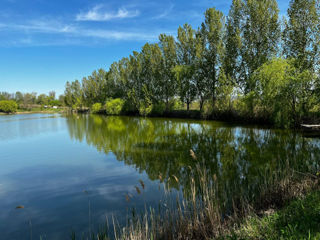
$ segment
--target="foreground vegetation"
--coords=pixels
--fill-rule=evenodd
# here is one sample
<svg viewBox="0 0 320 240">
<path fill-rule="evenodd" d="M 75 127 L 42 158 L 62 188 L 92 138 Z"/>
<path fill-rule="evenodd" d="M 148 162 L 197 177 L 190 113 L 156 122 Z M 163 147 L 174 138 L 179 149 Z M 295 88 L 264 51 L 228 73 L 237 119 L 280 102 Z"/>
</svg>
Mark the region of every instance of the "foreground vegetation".
<svg viewBox="0 0 320 240">
<path fill-rule="evenodd" d="M 231 118 L 268 122 L 280 127 L 293 127 L 303 122 L 314 122 L 320 120 L 320 76 L 319 72 L 320 56 L 320 0 L 291 0 L 286 18 L 280 20 L 277 0 L 233 0 L 229 15 L 225 17 L 222 12 L 214 8 L 207 9 L 204 15 L 204 21 L 198 29 L 194 29 L 188 23 L 178 28 L 177 37 L 161 34 L 158 43 L 146 43 L 140 52 L 133 52 L 130 56 L 113 63 L 108 70 L 100 69 L 81 81 L 67 82 L 65 92 L 65 104 L 74 109 L 95 106 L 94 112 L 105 111 L 109 114 L 118 114 L 119 110 L 124 114 L 133 113 L 143 115 L 165 115 L 182 106 L 188 111 L 193 103 L 197 104 L 202 117 L 220 118 L 224 119 Z M 119 109 L 119 101 L 123 101 L 122 107 Z"/>
<path fill-rule="evenodd" d="M 128 222 L 125 228 L 120 227 L 115 219 L 112 219 L 112 228 L 107 227 L 98 234 L 92 234 L 91 239 L 104 240 L 112 239 L 121 240 L 179 239 L 238 240 L 267 240 L 288 239 L 292 240 L 309 239 L 319 239 L 320 235 L 320 190 L 319 179 L 314 175 L 306 175 L 302 178 L 291 176 L 281 180 L 278 185 L 275 181 L 271 186 L 261 185 L 263 189 L 261 197 L 271 199 L 268 202 L 260 199 L 265 205 L 255 202 L 251 202 L 244 197 L 239 199 L 233 197 L 232 205 L 227 214 L 219 198 L 217 178 L 209 179 L 204 170 L 198 168 L 199 180 L 193 178 L 191 186 L 187 193 L 189 197 L 185 199 L 176 198 L 172 197 L 168 185 L 164 184 L 164 188 L 166 192 L 166 201 L 160 202 L 158 210 L 146 207 L 145 212 L 140 215 L 132 209 L 132 216 L 128 218 Z M 137 187 L 138 194 L 145 186 L 141 181 L 141 190 Z M 74 232 L 71 239 L 77 239 Z M 280 181 L 279 175 L 275 174 L 276 179 Z M 173 178 L 178 182 L 179 178 Z M 198 180 L 200 185 L 196 184 Z"/>
<path fill-rule="evenodd" d="M 269 186 L 261 184 L 262 190 L 259 200 L 262 202 L 252 201 L 243 196 L 238 199 L 236 197 L 232 199 L 232 206 L 228 209 L 224 209 L 223 204 L 219 196 L 217 179 L 209 179 L 204 170 L 198 169 L 200 186 L 195 183 L 197 179 L 193 179 L 187 200 L 181 200 L 177 199 L 177 205 L 168 203 L 169 209 L 165 209 L 163 215 L 157 214 L 155 210 L 148 211 L 140 218 L 133 218 L 127 227 L 121 231 L 121 229 L 115 239 L 219 239 L 317 239 L 320 234 L 320 214 L 318 210 L 320 206 L 319 191 L 311 194 L 304 199 L 304 194 L 319 188 L 319 180 L 314 177 L 298 178 L 294 175 L 288 176 L 280 181 L 278 185 L 275 181 Z M 276 209 L 281 209 L 268 217 L 268 213 Z M 275 179 L 280 180 L 279 175 L 275 174 Z M 270 198 L 269 202 L 264 200 Z M 262 218 L 257 215 L 263 216 Z"/>
<path fill-rule="evenodd" d="M 248 217 L 245 222 L 231 235 L 225 238 L 228 239 L 250 239 L 254 240 L 261 239 L 275 240 L 282 239 L 289 239 L 293 240 L 308 239 L 313 240 L 320 239 L 320 191 L 318 190 L 305 196 L 293 201 L 282 209 L 268 215 L 262 216 L 264 217 L 254 216 Z"/>
</svg>

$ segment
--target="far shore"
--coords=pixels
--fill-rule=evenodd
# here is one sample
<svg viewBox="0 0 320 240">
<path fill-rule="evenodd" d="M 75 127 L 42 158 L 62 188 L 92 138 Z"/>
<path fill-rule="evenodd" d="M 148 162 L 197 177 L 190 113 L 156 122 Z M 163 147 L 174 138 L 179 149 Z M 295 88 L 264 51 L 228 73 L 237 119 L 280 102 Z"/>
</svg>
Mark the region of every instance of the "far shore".
<svg viewBox="0 0 320 240">
<path fill-rule="evenodd" d="M 29 114 L 33 114 L 42 113 L 47 114 L 62 113 L 66 111 L 63 110 L 59 111 L 55 111 L 46 110 L 42 111 L 20 111 L 13 113 L 6 113 L 0 112 L 0 115 L 18 115 Z"/>
</svg>

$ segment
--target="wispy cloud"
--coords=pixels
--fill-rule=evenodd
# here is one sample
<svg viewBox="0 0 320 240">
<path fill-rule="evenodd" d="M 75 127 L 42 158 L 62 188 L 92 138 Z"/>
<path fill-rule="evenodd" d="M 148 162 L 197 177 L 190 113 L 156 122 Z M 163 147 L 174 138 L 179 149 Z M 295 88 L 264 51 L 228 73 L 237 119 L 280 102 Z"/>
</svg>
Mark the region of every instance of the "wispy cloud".
<svg viewBox="0 0 320 240">
<path fill-rule="evenodd" d="M 92 38 L 98 40 L 116 40 L 131 41 L 129 40 L 138 41 L 156 41 L 160 32 L 156 31 L 147 32 L 138 30 L 136 31 L 121 31 L 105 29 L 93 28 L 87 28 L 79 26 L 75 24 L 71 24 L 67 25 L 60 22 L 50 21 L 32 21 L 25 24 L 4 24 L 0 23 L 0 33 L 3 32 L 9 33 L 14 32 L 18 32 L 23 34 L 29 38 L 22 37 L 23 41 L 18 41 L 22 44 L 35 43 L 30 41 L 30 37 L 34 34 L 54 34 L 61 37 L 57 40 L 60 42 L 64 39 L 68 38 L 71 43 L 70 39 L 77 40 L 81 40 L 81 42 L 88 42 L 84 40 L 87 38 Z M 19 44 L 16 41 L 14 45 Z"/>
<path fill-rule="evenodd" d="M 103 11 L 103 7 L 102 5 L 98 5 L 93 8 L 87 12 L 83 13 L 79 13 L 76 17 L 77 22 L 78 21 L 107 21 L 115 19 L 120 19 L 137 17 L 140 13 L 138 10 L 130 11 L 125 8 L 121 8 L 117 10 L 119 11 L 113 12 L 109 12 Z"/>
<path fill-rule="evenodd" d="M 71 25 L 63 24 L 59 22 L 53 21 L 45 21 L 41 20 L 39 21 L 31 21 L 27 24 L 0 24 L 0 30 L 3 29 L 3 30 L 12 31 L 23 31 L 27 33 L 33 32 L 48 33 L 68 33 L 75 32 L 77 28 Z"/>
<path fill-rule="evenodd" d="M 168 8 L 160 14 L 152 18 L 155 19 L 162 19 L 166 17 L 170 14 L 174 7 L 174 4 L 172 4 L 168 7 L 170 8 Z"/>
</svg>

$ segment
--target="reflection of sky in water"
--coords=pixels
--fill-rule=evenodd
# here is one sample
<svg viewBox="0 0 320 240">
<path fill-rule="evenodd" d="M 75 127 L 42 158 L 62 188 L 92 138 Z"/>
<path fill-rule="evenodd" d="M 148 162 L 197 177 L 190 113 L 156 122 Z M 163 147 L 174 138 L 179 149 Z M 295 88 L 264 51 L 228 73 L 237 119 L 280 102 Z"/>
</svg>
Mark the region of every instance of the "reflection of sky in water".
<svg viewBox="0 0 320 240">
<path fill-rule="evenodd" d="M 106 216 L 116 215 L 121 222 L 134 206 L 139 209 L 143 209 L 145 204 L 156 207 L 163 195 L 158 188 L 159 172 L 166 181 L 176 175 L 180 182 L 170 182 L 174 188 L 188 187 L 190 183 L 190 174 L 199 161 L 205 161 L 205 167 L 209 174 L 215 174 L 221 180 L 220 189 L 226 198 L 230 195 L 245 194 L 256 196 L 259 178 L 270 180 L 263 175 L 266 168 L 270 173 L 283 169 L 282 160 L 290 161 L 290 166 L 299 170 L 316 168 L 320 158 L 319 140 L 302 139 L 294 134 L 276 130 L 241 127 L 219 122 L 170 119 L 160 119 L 117 117 L 104 117 L 96 115 L 74 115 L 68 116 L 35 114 L 24 115 L 0 116 L 0 239 L 29 239 L 29 225 L 31 219 L 33 239 L 39 239 L 40 234 L 50 239 L 68 239 L 72 230 L 80 234 L 89 229 L 88 208 L 90 201 L 91 223 L 96 228 L 105 223 Z M 147 189 L 140 195 L 136 194 L 135 185 L 140 187 L 139 178 L 145 182 Z M 189 153 L 190 148 L 197 154 L 198 160 L 194 162 Z M 129 193 L 133 196 L 130 203 L 126 202 L 125 195 Z M 17 205 L 24 205 L 25 209 L 15 210 Z M 153 183 L 150 179 L 156 179 Z"/>
<path fill-rule="evenodd" d="M 103 224 L 106 216 L 110 216 L 121 212 L 124 217 L 129 206 L 143 207 L 145 202 L 155 202 L 159 196 L 158 185 L 150 182 L 145 174 L 140 174 L 133 168 L 117 161 L 113 153 L 105 154 L 100 153 L 93 147 L 86 144 L 70 140 L 65 119 L 61 117 L 48 115 L 14 115 L 14 116 L 0 116 L 0 203 L 0 227 L 1 239 L 30 239 L 30 231 L 29 223 L 31 219 L 33 238 L 38 240 L 40 235 L 46 236 L 50 239 L 64 239 L 70 236 L 72 230 L 83 232 L 88 228 L 88 199 L 91 205 L 92 224 L 96 227 Z M 144 180 L 147 187 L 144 194 L 138 196 L 135 190 L 135 185 L 139 186 L 139 179 Z M 126 203 L 125 194 L 130 193 L 134 196 L 130 203 Z M 24 205 L 24 209 L 15 210 L 17 205 Z"/>
</svg>

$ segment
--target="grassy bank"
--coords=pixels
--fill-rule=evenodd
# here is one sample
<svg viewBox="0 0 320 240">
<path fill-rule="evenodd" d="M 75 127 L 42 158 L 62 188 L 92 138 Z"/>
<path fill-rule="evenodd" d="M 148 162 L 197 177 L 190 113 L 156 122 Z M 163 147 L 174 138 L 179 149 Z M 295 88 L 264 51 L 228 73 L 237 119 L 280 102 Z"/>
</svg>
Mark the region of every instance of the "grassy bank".
<svg viewBox="0 0 320 240">
<path fill-rule="evenodd" d="M 64 112 L 67 110 L 63 108 L 53 109 L 54 108 L 50 109 L 36 108 L 31 108 L 29 109 L 18 109 L 16 113 L 17 114 L 24 114 L 41 113 L 59 113 Z"/>
<path fill-rule="evenodd" d="M 179 196 L 171 197 L 168 183 L 163 184 L 168 197 L 166 202 L 159 204 L 159 209 L 150 209 L 147 205 L 143 214 L 139 215 L 135 214 L 129 218 L 125 227 L 120 227 L 113 218 L 112 236 L 108 235 L 108 231 L 103 232 L 96 235 L 92 235 L 92 239 L 104 240 L 109 239 L 123 240 L 176 239 L 225 239 L 229 240 L 236 239 L 242 240 L 251 239 L 319 239 L 320 233 L 320 193 L 319 176 L 307 173 L 297 172 L 290 170 L 284 175 L 277 173 L 272 173 L 273 177 L 259 185 L 261 191 L 253 198 L 240 194 L 231 196 L 231 204 L 227 203 L 224 195 L 228 192 L 223 182 L 219 182 L 216 177 L 207 175 L 205 169 L 198 166 L 193 177 L 191 176 L 191 184 L 189 189 L 185 189 L 183 200 Z M 176 176 L 171 177 L 179 182 Z M 71 239 L 77 239 L 75 234 Z"/>
<path fill-rule="evenodd" d="M 320 239 L 320 191 L 316 190 L 291 202 L 281 209 L 277 211 L 270 211 L 261 216 L 254 215 L 246 218 L 244 223 L 232 234 L 221 239 L 250 239 L 254 240 L 263 239 L 273 240 L 284 239 L 298 240 L 303 239 L 313 239 L 315 240 Z"/>
</svg>

